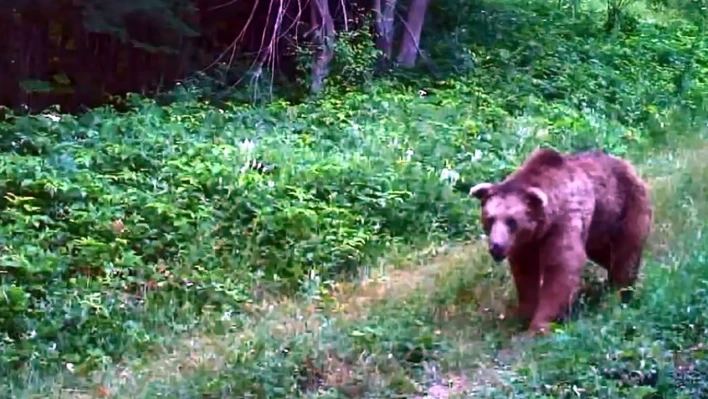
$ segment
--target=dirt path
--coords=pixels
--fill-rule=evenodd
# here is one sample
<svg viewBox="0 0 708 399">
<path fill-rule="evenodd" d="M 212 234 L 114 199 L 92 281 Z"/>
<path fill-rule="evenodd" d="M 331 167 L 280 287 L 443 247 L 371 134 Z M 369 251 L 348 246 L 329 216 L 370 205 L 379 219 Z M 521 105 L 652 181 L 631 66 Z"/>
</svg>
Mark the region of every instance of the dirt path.
<svg viewBox="0 0 708 399">
<path fill-rule="evenodd" d="M 336 304 L 328 309 L 288 298 L 266 299 L 246 307 L 253 325 L 258 325 L 260 330 L 267 329 L 274 339 L 284 340 L 317 328 L 323 318 L 330 317 L 350 321 L 366 318 L 370 307 L 379 301 L 403 301 L 415 292 L 431 292 L 440 276 L 480 255 L 482 246 L 477 243 L 468 243 L 451 246 L 447 245 L 426 250 L 412 257 L 418 260 L 402 268 L 384 268 L 382 275 L 369 277 L 357 283 L 340 283 L 332 291 L 330 301 Z M 210 370 L 216 373 L 226 366 L 232 340 L 248 340 L 248 335 L 258 333 L 244 329 L 237 333 L 217 336 L 197 334 L 179 340 L 168 348 L 164 348 L 153 358 L 124 364 L 111 371 L 93 375 L 87 385 L 95 387 L 84 390 L 64 390 L 61 397 L 83 399 L 91 397 L 140 397 L 140 394 L 151 381 L 178 381 L 186 378 L 197 369 Z"/>
</svg>

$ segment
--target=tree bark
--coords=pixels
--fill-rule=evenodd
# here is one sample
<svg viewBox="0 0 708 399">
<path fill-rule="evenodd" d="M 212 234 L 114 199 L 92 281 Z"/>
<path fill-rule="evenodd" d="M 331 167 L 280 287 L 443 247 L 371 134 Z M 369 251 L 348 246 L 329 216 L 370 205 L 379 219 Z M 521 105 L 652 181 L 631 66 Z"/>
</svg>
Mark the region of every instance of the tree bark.
<svg viewBox="0 0 708 399">
<path fill-rule="evenodd" d="M 43 92 L 38 93 L 32 90 L 28 90 L 22 87 L 22 82 L 33 80 L 48 81 L 48 57 L 49 25 L 47 19 L 42 15 L 41 10 L 33 12 L 27 12 L 16 19 L 10 42 L 12 47 L 10 48 L 12 73 L 19 85 L 15 99 L 15 104 L 24 110 L 33 111 L 47 106 L 41 102 L 51 93 Z"/>
<path fill-rule="evenodd" d="M 330 12 L 329 5 L 327 0 L 311 0 L 311 13 L 312 25 L 314 29 L 313 36 L 313 44 L 317 47 L 313 56 L 311 90 L 312 93 L 318 93 L 324 86 L 324 81 L 329 73 L 329 65 L 334 55 L 334 49 L 335 31 L 334 22 Z"/>
<path fill-rule="evenodd" d="M 399 54 L 397 60 L 400 65 L 406 67 L 413 67 L 416 63 L 419 52 L 419 43 L 428 5 L 430 0 L 412 0 L 409 10 Z"/>
<path fill-rule="evenodd" d="M 376 31 L 377 35 L 376 44 L 379 49 L 383 52 L 383 56 L 386 61 L 390 60 L 392 57 L 393 49 L 394 27 L 394 15 L 396 3 L 396 0 L 375 0 L 374 4 L 376 16 Z M 382 1 L 384 2 L 383 7 L 382 6 Z"/>
</svg>

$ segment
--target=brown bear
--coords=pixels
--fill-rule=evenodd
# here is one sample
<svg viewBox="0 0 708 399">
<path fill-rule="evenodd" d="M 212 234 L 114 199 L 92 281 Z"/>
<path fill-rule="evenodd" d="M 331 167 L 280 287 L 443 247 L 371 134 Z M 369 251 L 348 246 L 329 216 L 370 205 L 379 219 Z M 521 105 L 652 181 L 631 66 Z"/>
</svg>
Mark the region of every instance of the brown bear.
<svg viewBox="0 0 708 399">
<path fill-rule="evenodd" d="M 550 148 L 536 149 L 517 170 L 500 183 L 480 183 L 471 188 L 469 194 L 481 201 L 481 221 L 488 239 L 488 251 L 497 263 L 508 258 L 518 295 L 517 315 L 530 321 L 528 333 L 546 333 L 551 322 L 562 316 L 575 299 L 580 287 L 583 269 L 588 259 L 608 270 L 609 283 L 612 288 L 624 291 L 636 282 L 644 246 L 650 233 L 653 220 L 653 212 L 648 187 L 627 161 L 597 150 L 564 155 Z M 622 300 L 626 302 L 631 299 L 631 291 L 622 293 Z"/>
</svg>

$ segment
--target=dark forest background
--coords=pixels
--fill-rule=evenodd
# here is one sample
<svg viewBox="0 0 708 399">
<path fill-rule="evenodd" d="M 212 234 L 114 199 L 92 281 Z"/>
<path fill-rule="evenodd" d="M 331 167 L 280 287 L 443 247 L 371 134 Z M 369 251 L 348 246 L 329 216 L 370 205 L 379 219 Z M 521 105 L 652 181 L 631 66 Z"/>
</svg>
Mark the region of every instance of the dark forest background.
<svg viewBox="0 0 708 399">
<path fill-rule="evenodd" d="M 320 91 L 334 52 L 333 42 L 336 34 L 358 31 L 376 35 L 377 47 L 392 59 L 394 42 L 394 18 L 403 21 L 397 33 L 402 38 L 397 62 L 404 65 L 416 64 L 418 43 L 429 0 L 413 0 L 410 5 L 378 0 L 56 0 L 10 0 L 0 5 L 0 104 L 19 110 L 39 110 L 58 103 L 65 112 L 112 101 L 112 96 L 132 92 L 145 94 L 163 91 L 197 72 L 225 87 L 259 80 L 269 84 L 276 80 L 295 82 L 298 77 L 308 81 L 299 88 Z M 302 76 L 296 67 L 298 54 L 307 54 L 311 63 Z M 300 93 L 289 89 L 290 95 Z"/>
</svg>

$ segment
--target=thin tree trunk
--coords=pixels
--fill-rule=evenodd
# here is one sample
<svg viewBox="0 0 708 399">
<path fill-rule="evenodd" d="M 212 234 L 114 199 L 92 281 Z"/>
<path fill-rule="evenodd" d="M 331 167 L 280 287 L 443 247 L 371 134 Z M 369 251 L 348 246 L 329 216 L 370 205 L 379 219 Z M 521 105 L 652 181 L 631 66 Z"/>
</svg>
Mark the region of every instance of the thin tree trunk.
<svg viewBox="0 0 708 399">
<path fill-rule="evenodd" d="M 320 91 L 324 86 L 324 81 L 329 73 L 329 65 L 334 55 L 334 47 L 335 33 L 334 22 L 330 12 L 329 5 L 327 0 L 311 0 L 311 11 L 312 25 L 317 28 L 314 31 L 313 42 L 317 48 L 314 53 L 312 68 L 312 73 L 311 92 L 316 93 Z"/>
<path fill-rule="evenodd" d="M 397 60 L 400 65 L 406 67 L 412 67 L 415 65 L 419 51 L 419 44 L 428 4 L 430 0 L 412 0 L 409 10 L 399 54 Z"/>
<path fill-rule="evenodd" d="M 396 0 L 375 0 L 376 25 L 377 37 L 376 43 L 378 48 L 383 52 L 383 56 L 386 61 L 390 60 L 392 57 L 393 49 L 394 27 L 394 15 L 396 3 Z M 383 7 L 382 6 L 382 1 L 384 2 Z"/>
<path fill-rule="evenodd" d="M 15 46 L 11 52 L 15 68 L 14 73 L 18 82 L 33 80 L 46 81 L 48 77 L 48 47 L 49 31 L 48 22 L 39 12 L 22 14 L 21 25 L 17 27 L 15 34 L 20 37 L 13 38 L 11 42 Z M 20 87 L 16 99 L 19 106 L 25 110 L 34 111 L 43 107 L 42 101 L 50 94 L 41 92 L 37 93 L 33 90 Z"/>
<path fill-rule="evenodd" d="M 269 63 L 272 67 L 275 63 L 276 53 L 276 47 L 281 35 L 281 30 L 284 19 L 286 15 L 286 6 L 282 0 L 277 0 L 277 8 L 273 11 L 274 4 L 276 0 L 271 0 L 269 4 L 268 16 L 266 20 L 266 27 L 263 31 L 261 39 L 261 44 L 256 64 L 252 70 L 251 81 L 250 85 L 252 86 L 254 100 L 261 98 L 260 86 L 263 76 L 263 66 Z M 273 23 L 272 32 L 268 35 L 270 22 L 272 15 L 276 14 Z M 272 96 L 272 81 L 269 86 L 271 90 L 268 94 Z"/>
</svg>

